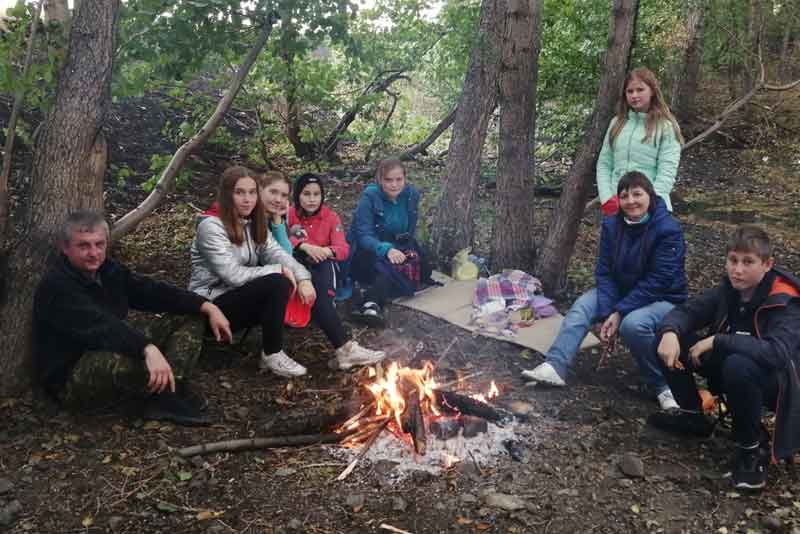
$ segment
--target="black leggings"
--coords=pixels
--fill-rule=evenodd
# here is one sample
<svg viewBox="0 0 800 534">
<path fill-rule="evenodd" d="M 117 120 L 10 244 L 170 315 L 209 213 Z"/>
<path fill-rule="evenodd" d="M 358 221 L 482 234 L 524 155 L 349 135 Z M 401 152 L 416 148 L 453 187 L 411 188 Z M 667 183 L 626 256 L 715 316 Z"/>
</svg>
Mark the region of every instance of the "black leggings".
<svg viewBox="0 0 800 534">
<path fill-rule="evenodd" d="M 283 325 L 287 303 L 291 288 L 291 282 L 281 274 L 271 274 L 253 280 L 218 297 L 213 301 L 222 311 L 229 321 L 232 331 L 236 331 L 249 327 L 260 325 L 262 329 L 262 349 L 265 354 L 272 354 L 278 352 L 282 349 L 283 337 Z"/>
<path fill-rule="evenodd" d="M 306 265 L 310 270 L 312 277 L 312 281 L 317 297 L 312 310 L 312 317 L 336 349 L 342 346 L 347 342 L 346 333 L 335 307 L 334 300 L 336 287 L 337 267 L 333 261 L 326 260 L 317 264 Z"/>
</svg>

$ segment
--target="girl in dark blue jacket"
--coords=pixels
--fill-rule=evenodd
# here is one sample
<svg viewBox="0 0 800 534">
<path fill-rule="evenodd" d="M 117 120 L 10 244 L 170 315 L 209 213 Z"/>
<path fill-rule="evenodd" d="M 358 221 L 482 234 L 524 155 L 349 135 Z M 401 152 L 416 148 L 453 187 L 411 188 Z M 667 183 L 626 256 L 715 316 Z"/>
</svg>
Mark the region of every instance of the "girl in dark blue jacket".
<svg viewBox="0 0 800 534">
<path fill-rule="evenodd" d="M 411 185 L 406 183 L 406 171 L 402 161 L 395 159 L 386 159 L 379 164 L 376 174 L 376 184 L 369 185 L 358 202 L 347 237 L 351 248 L 350 275 L 365 291 L 363 296 L 356 295 L 357 300 L 353 318 L 361 319 L 370 324 L 383 325 L 382 307 L 388 299 L 400 296 L 410 296 L 418 289 L 420 284 L 430 278 L 430 268 L 415 237 L 418 216 L 419 192 Z"/>
<path fill-rule="evenodd" d="M 677 406 L 651 348 L 661 319 L 675 306 L 687 299 L 687 287 L 684 267 L 685 244 L 681 226 L 669 213 L 663 200 L 657 196 L 651 182 L 644 174 L 634 171 L 623 175 L 616 190 L 620 201 L 620 210 L 616 216 L 604 217 L 595 276 L 597 286 L 578 298 L 566 315 L 556 339 L 545 355 L 546 361 L 523 375 L 534 380 L 563 387 L 567 371 L 592 324 L 602 322 L 600 337 L 604 342 L 611 342 L 619 332 L 637 361 L 645 382 L 654 390 L 663 409 Z"/>
</svg>

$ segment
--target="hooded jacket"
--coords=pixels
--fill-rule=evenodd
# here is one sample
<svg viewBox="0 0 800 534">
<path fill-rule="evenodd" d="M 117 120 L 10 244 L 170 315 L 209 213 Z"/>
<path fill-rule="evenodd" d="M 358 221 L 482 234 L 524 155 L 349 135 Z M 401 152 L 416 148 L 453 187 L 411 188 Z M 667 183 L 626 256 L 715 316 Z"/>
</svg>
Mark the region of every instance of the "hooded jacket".
<svg viewBox="0 0 800 534">
<path fill-rule="evenodd" d="M 681 148 L 671 123 L 664 121 L 658 124 L 652 138 L 645 143 L 647 113 L 629 111 L 625 124 L 615 140 L 613 147 L 609 145 L 610 133 L 617 120 L 613 118 L 606 133 L 596 167 L 596 176 L 598 192 L 601 204 L 605 204 L 608 200 L 616 195 L 617 185 L 624 174 L 630 171 L 639 171 L 646 175 L 651 181 L 658 196 L 664 200 L 668 211 L 672 211 L 670 195 L 674 185 L 680 160 Z"/>
<path fill-rule="evenodd" d="M 363 248 L 382 257 L 395 243 L 397 236 L 389 235 L 386 229 L 385 217 L 386 213 L 386 204 L 391 202 L 377 184 L 370 184 L 364 191 L 355 210 L 350 228 L 347 234 L 347 239 L 351 248 L 350 252 L 351 257 L 355 256 L 357 249 Z M 408 223 L 406 233 L 411 239 L 415 235 L 418 217 L 419 192 L 408 183 L 398 197 L 396 203 L 405 203 Z"/>
<path fill-rule="evenodd" d="M 616 216 L 604 218 L 595 273 L 598 299 L 598 318 L 604 319 L 616 311 L 624 316 L 637 309 L 659 301 L 665 301 L 676 304 L 684 302 L 687 297 L 687 284 L 684 264 L 685 260 L 685 244 L 682 229 L 679 223 L 667 210 L 663 199 L 657 197 L 655 206 L 648 221 L 638 225 L 631 225 L 625 222 L 621 212 Z"/>
<path fill-rule="evenodd" d="M 350 247 L 347 242 L 341 221 L 338 215 L 324 204 L 311 216 L 301 216 L 296 206 L 290 206 L 288 213 L 287 222 L 289 229 L 299 223 L 305 230 L 308 236 L 304 238 L 289 237 L 292 246 L 296 247 L 303 243 L 307 243 L 318 246 L 331 248 L 334 252 L 336 261 L 343 261 L 348 258 Z"/>
<path fill-rule="evenodd" d="M 192 270 L 189 285 L 189 290 L 211 300 L 234 288 L 240 287 L 253 280 L 271 274 L 280 274 L 284 266 L 292 271 L 297 281 L 308 280 L 311 276 L 308 270 L 283 249 L 269 232 L 265 244 L 257 245 L 253 239 L 249 220 L 244 222 L 244 239 L 241 245 L 234 244 L 228 236 L 223 223 L 219 217 L 218 207 L 215 203 L 211 208 L 199 216 L 196 229 L 196 234 L 191 247 L 191 260 Z"/>
<path fill-rule="evenodd" d="M 778 458 L 789 457 L 800 449 L 800 335 L 797 330 L 800 323 L 800 279 L 781 269 L 775 268 L 770 272 L 772 281 L 769 288 L 759 297 L 757 291 L 749 305 L 753 308 L 752 318 L 754 335 L 742 335 L 728 332 L 728 311 L 731 305 L 739 301 L 739 294 L 732 286 L 727 276 L 716 287 L 709 289 L 669 312 L 663 320 L 659 329 L 659 336 L 669 331 L 675 332 L 681 339 L 697 330 L 708 328 L 708 335 L 714 335 L 714 352 L 723 355 L 735 353 L 745 355 L 757 361 L 760 365 L 777 373 L 779 389 L 776 411 L 776 422 L 773 443 L 773 455 Z"/>
<path fill-rule="evenodd" d="M 170 284 L 139 275 L 121 264 L 109 258 L 99 268 L 93 280 L 79 273 L 62 253 L 49 267 L 35 293 L 33 316 L 33 347 L 34 365 L 39 379 L 47 391 L 53 393 L 63 387 L 73 367 L 86 351 L 106 350 L 136 359 L 144 359 L 144 347 L 152 342 L 144 334 L 125 322 L 129 309 L 145 311 L 184 314 L 200 314 L 200 309 L 206 299 Z"/>
</svg>

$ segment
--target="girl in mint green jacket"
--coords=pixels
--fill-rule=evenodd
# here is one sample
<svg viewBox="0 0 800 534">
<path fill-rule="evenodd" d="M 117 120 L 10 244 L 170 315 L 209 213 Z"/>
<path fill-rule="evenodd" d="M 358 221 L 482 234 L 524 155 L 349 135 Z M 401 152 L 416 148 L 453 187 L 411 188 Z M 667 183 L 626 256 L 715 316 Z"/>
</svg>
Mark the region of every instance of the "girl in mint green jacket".
<svg viewBox="0 0 800 534">
<path fill-rule="evenodd" d="M 670 111 L 660 90 L 659 84 L 653 73 L 648 68 L 640 67 L 628 73 L 618 104 L 617 114 L 612 120 L 606 133 L 597 164 L 596 176 L 598 193 L 604 215 L 614 215 L 618 210 L 618 201 L 616 196 L 617 184 L 623 175 L 631 171 L 639 171 L 646 175 L 653 184 L 656 194 L 664 200 L 668 210 L 672 211 L 670 196 L 676 177 L 683 140 L 678 123 Z"/>
</svg>

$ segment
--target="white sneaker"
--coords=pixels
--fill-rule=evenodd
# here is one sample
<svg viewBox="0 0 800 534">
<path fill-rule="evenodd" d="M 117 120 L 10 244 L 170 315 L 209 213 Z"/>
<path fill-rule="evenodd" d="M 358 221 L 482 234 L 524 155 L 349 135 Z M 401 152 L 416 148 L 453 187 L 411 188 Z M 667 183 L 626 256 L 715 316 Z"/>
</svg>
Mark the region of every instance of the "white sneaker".
<svg viewBox="0 0 800 534">
<path fill-rule="evenodd" d="M 359 345 L 355 340 L 351 340 L 344 345 L 336 349 L 336 357 L 339 369 L 348 369 L 354 366 L 368 365 L 376 363 L 384 359 L 386 355 L 384 351 L 370 350 Z"/>
<path fill-rule="evenodd" d="M 522 374 L 525 377 L 538 382 L 553 386 L 562 387 L 566 385 L 564 380 L 550 363 L 544 362 L 532 370 L 523 371 Z"/>
<path fill-rule="evenodd" d="M 657 399 L 659 403 L 662 410 L 668 410 L 678 408 L 680 408 L 673 395 L 670 389 L 667 389 L 657 395 Z"/>
<path fill-rule="evenodd" d="M 259 368 L 262 370 L 268 370 L 280 376 L 287 377 L 295 377 L 305 375 L 307 371 L 305 367 L 301 365 L 288 356 L 282 350 L 274 354 L 266 355 L 262 350 Z"/>
</svg>

